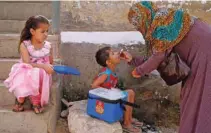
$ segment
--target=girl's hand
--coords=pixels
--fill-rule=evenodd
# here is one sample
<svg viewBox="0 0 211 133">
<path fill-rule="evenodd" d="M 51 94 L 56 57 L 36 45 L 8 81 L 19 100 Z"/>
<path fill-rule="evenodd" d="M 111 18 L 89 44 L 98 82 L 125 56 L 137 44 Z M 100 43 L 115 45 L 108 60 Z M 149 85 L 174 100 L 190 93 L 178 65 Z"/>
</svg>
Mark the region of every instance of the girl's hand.
<svg viewBox="0 0 211 133">
<path fill-rule="evenodd" d="M 54 73 L 53 66 L 50 64 L 44 64 L 44 65 L 43 69 L 47 72 L 45 73 L 52 74 Z"/>
<path fill-rule="evenodd" d="M 140 78 L 142 76 L 138 74 L 136 70 L 136 67 L 132 72 L 132 76 L 135 78 Z"/>
<path fill-rule="evenodd" d="M 132 56 L 129 52 L 125 51 L 121 51 L 120 54 L 120 58 L 123 60 L 127 60 L 125 61 L 130 62 L 132 60 Z"/>
</svg>

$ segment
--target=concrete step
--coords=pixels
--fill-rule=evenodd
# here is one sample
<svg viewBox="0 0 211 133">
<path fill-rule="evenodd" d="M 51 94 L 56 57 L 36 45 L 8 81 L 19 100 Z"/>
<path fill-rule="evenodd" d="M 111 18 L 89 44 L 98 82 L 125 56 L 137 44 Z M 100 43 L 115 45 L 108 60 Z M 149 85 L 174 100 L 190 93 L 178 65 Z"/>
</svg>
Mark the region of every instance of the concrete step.
<svg viewBox="0 0 211 133">
<path fill-rule="evenodd" d="M 51 1 L 45 2 L 33 1 L 33 2 L 15 1 L 11 2 L 5 1 L 1 1 L 0 4 L 0 18 L 4 20 L 27 20 L 30 16 L 37 15 L 43 15 L 50 19 L 52 15 L 52 3 Z M 1 25 L 0 27 L 4 27 L 4 25 Z"/>
<path fill-rule="evenodd" d="M 12 65 L 18 62 L 20 60 L 16 59 L 0 59 L 0 67 L 1 65 L 0 74 L 0 80 L 3 80 L 7 78 L 11 69 Z"/>
<path fill-rule="evenodd" d="M 0 34 L 0 58 L 15 58 L 20 57 L 18 51 L 18 46 L 19 40 L 20 35 L 18 34 Z M 57 58 L 58 56 L 58 47 L 60 42 L 59 37 L 59 35 L 49 35 L 47 41 L 51 42 L 52 44 L 54 57 Z"/>
<path fill-rule="evenodd" d="M 21 32 L 24 27 L 26 20 L 5 20 L 1 19 L 0 22 L 0 31 L 1 35 L 3 33 L 21 33 Z M 49 29 L 49 33 L 52 33 L 51 28 Z M 50 21 L 51 23 L 51 20 Z"/>
<path fill-rule="evenodd" d="M 14 64 L 19 62 L 19 59 L 8 59 L 0 58 L 0 67 L 1 65 L 0 74 L 0 80 L 3 80 L 7 78 L 10 72 L 12 65 L 14 65 Z M 61 64 L 61 60 L 57 58 L 58 59 L 54 59 L 54 64 Z"/>
<path fill-rule="evenodd" d="M 15 101 L 15 98 L 13 94 L 11 93 L 9 93 L 8 89 L 4 86 L 3 81 L 0 81 L 0 97 L 1 97 L 0 101 L 0 105 L 1 107 L 6 106 L 13 105 Z"/>
<path fill-rule="evenodd" d="M 8 88 L 6 88 L 3 82 L 3 80 L 0 80 L 0 97 L 1 95 L 0 104 L 0 110 L 3 109 L 8 109 L 12 110 L 12 106 L 14 105 L 15 101 L 15 95 L 14 97 L 13 93 L 9 92 Z M 26 98 L 26 100 L 24 104 L 24 108 L 27 110 L 31 110 L 31 106 L 30 102 L 28 98 Z"/>
<path fill-rule="evenodd" d="M 1 96 L 0 102 L 4 104 L 0 105 L 0 133 L 55 133 L 57 118 L 58 120 L 60 109 L 60 93 L 59 86 L 58 82 L 54 83 L 51 89 L 50 101 L 48 106 L 46 107 L 45 108 L 45 112 L 42 114 L 36 115 L 31 109 L 27 108 L 24 112 L 20 112 L 18 113 L 12 112 L 12 107 L 14 103 L 14 96 L 13 98 L 6 88 L 5 90 L 2 90 L 2 88 L 0 88 L 0 95 L 2 96 L 3 94 L 5 95 L 3 98 L 7 98 L 5 99 L 3 101 Z M 10 104 L 8 100 L 12 102 Z M 6 89 L 7 90 L 7 94 L 6 92 Z"/>
<path fill-rule="evenodd" d="M 5 20 L 1 19 L 0 22 L 0 26 L 1 24 L 0 29 L 0 33 L 6 33 L 4 32 L 11 33 L 9 32 L 14 33 L 20 33 L 23 28 L 24 28 L 25 20 Z"/>
</svg>

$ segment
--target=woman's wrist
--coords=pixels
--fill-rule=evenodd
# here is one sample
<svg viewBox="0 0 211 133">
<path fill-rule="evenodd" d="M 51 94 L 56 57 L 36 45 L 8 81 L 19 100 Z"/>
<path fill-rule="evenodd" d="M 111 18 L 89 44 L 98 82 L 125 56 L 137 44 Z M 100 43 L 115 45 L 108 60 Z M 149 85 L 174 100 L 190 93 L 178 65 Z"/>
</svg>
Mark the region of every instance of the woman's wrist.
<svg viewBox="0 0 211 133">
<path fill-rule="evenodd" d="M 128 61 L 126 62 L 130 63 L 133 59 L 133 57 L 132 57 L 126 60 Z"/>
</svg>

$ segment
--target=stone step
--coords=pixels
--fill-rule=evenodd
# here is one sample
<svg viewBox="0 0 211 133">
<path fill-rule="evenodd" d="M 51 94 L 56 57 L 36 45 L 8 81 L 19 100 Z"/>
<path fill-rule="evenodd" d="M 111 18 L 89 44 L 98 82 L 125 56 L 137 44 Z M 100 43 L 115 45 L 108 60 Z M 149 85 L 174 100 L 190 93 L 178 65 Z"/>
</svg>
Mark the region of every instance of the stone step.
<svg viewBox="0 0 211 133">
<path fill-rule="evenodd" d="M 24 28 L 25 20 L 2 20 L 1 18 L 0 22 L 0 26 L 1 24 L 0 29 L 0 33 L 11 33 L 9 32 L 14 33 L 20 33 L 23 28 Z"/>
<path fill-rule="evenodd" d="M 1 65 L 0 74 L 0 80 L 3 80 L 7 78 L 11 69 L 12 65 L 15 65 L 13 64 L 18 63 L 19 59 L 8 59 L 0 58 L 0 67 Z M 59 59 L 54 59 L 54 64 L 61 64 L 61 60 Z"/>
<path fill-rule="evenodd" d="M 0 102 L 3 105 L 0 105 L 0 132 L 3 133 L 55 133 L 56 123 L 59 116 L 60 108 L 60 93 L 59 86 L 58 82 L 54 83 L 51 89 L 51 93 L 49 105 L 45 108 L 45 112 L 42 114 L 36 115 L 31 109 L 27 108 L 24 112 L 16 113 L 12 111 L 12 107 L 14 103 L 14 96 L 13 98 L 6 88 L 4 91 L 0 86 L 0 93 L 1 97 Z M 3 94 L 5 96 L 2 98 L 8 98 L 5 100 L 1 99 Z M 12 102 L 10 104 L 8 100 Z"/>
<path fill-rule="evenodd" d="M 0 34 L 0 58 L 15 58 L 19 57 L 18 49 L 18 45 L 20 37 L 20 35 L 18 34 Z M 54 57 L 55 58 L 59 57 L 58 56 L 58 47 L 60 42 L 59 37 L 59 35 L 49 35 L 47 41 L 51 42 L 52 44 L 53 51 Z"/>
<path fill-rule="evenodd" d="M 21 33 L 21 32 L 24 27 L 26 20 L 5 20 L 1 19 L 0 22 L 0 32 L 1 34 L 4 33 L 2 34 L 7 33 Z M 53 33 L 51 31 L 51 27 L 49 30 L 49 33 Z M 50 21 L 51 23 L 51 20 Z"/>
<path fill-rule="evenodd" d="M 9 92 L 8 88 L 6 88 L 3 82 L 3 80 L 0 80 L 0 97 L 1 95 L 0 104 L 0 110 L 5 108 L 6 109 L 10 109 L 11 111 L 11 107 L 14 105 L 15 101 L 15 95 L 14 97 L 13 93 Z M 31 109 L 31 107 L 29 99 L 26 99 L 24 106 L 25 109 L 27 110 Z"/>
<path fill-rule="evenodd" d="M 1 97 L 0 101 L 0 105 L 1 107 L 4 106 L 13 105 L 15 101 L 15 98 L 13 94 L 11 93 L 9 93 L 8 89 L 4 86 L 3 81 L 0 81 L 0 97 Z"/>
<path fill-rule="evenodd" d="M 1 1 L 0 4 L 0 18 L 3 20 L 27 20 L 30 16 L 37 15 L 43 15 L 50 19 L 52 15 L 52 2 L 50 1 L 46 2 L 36 1 L 31 2 L 17 1 L 10 2 L 6 1 Z M 4 25 L 1 25 L 0 27 L 4 27 Z"/>
<path fill-rule="evenodd" d="M 0 80 L 3 80 L 7 78 L 11 69 L 12 65 L 18 62 L 20 60 L 16 59 L 0 59 L 0 67 L 1 65 L 0 74 Z"/>
</svg>

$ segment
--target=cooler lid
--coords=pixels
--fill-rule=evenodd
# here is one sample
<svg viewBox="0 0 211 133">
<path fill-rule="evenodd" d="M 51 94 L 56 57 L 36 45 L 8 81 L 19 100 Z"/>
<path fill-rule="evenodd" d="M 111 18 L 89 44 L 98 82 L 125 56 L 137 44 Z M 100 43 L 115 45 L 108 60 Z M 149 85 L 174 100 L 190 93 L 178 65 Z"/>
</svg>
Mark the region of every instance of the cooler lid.
<svg viewBox="0 0 211 133">
<path fill-rule="evenodd" d="M 110 100 L 118 100 L 124 98 L 125 98 L 125 94 L 124 93 L 123 94 L 121 90 L 114 88 L 110 89 L 100 88 L 95 88 L 97 89 L 90 90 L 89 93 L 90 94 L 101 97 L 102 98 L 104 98 Z"/>
</svg>

